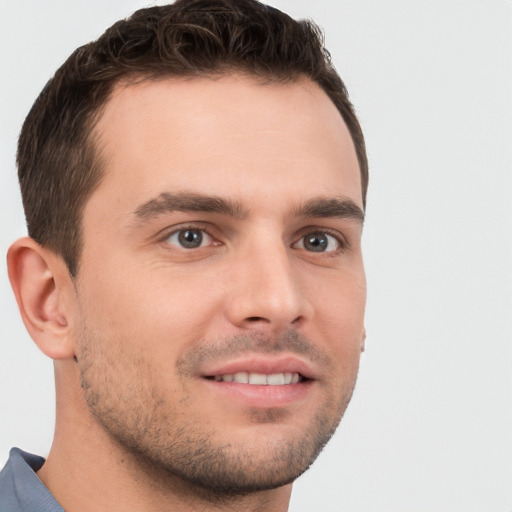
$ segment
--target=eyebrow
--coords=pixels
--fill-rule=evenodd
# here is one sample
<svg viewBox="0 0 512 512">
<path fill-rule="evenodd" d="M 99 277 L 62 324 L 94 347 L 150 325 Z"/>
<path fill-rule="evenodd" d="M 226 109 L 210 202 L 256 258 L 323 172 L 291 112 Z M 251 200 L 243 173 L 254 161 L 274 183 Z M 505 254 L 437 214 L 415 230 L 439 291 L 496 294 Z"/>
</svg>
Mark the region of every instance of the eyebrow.
<svg viewBox="0 0 512 512">
<path fill-rule="evenodd" d="M 301 205 L 295 212 L 297 216 L 306 217 L 340 218 L 345 218 L 354 219 L 362 224 L 364 223 L 365 215 L 364 211 L 352 200 L 344 198 L 314 198 Z"/>
<path fill-rule="evenodd" d="M 203 212 L 216 213 L 229 216 L 238 219 L 243 219 L 249 217 L 249 211 L 239 202 L 215 196 L 208 196 L 191 193 L 180 193 L 176 194 L 162 193 L 157 197 L 152 199 L 139 206 L 133 213 L 138 219 L 146 221 L 163 214 L 175 211 L 188 212 Z M 364 212 L 354 201 L 344 198 L 325 198 L 321 197 L 311 199 L 298 207 L 294 212 L 295 216 L 300 217 L 335 218 L 347 218 L 354 219 L 363 224 L 365 216 Z"/>
<path fill-rule="evenodd" d="M 162 214 L 175 211 L 188 212 L 204 212 L 217 213 L 240 219 L 248 217 L 248 211 L 238 202 L 214 196 L 207 196 L 191 193 L 180 193 L 176 194 L 162 193 L 157 197 L 148 201 L 137 208 L 134 213 L 136 217 L 142 220 L 148 220 Z"/>
</svg>

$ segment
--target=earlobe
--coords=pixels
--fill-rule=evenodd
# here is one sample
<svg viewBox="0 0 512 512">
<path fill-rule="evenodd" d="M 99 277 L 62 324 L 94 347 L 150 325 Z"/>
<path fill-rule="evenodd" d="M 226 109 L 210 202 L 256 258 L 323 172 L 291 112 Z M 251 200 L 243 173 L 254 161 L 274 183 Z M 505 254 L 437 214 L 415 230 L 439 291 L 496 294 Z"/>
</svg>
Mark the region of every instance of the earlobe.
<svg viewBox="0 0 512 512">
<path fill-rule="evenodd" d="M 62 260 L 30 238 L 26 237 L 15 242 L 9 249 L 7 256 L 9 278 L 14 292 L 23 321 L 29 333 L 42 352 L 53 359 L 59 359 L 72 358 L 74 354 L 74 345 L 72 340 L 68 318 L 69 312 L 66 308 L 67 302 L 64 298 L 65 289 L 70 279 L 65 268 L 65 264 Z"/>
</svg>

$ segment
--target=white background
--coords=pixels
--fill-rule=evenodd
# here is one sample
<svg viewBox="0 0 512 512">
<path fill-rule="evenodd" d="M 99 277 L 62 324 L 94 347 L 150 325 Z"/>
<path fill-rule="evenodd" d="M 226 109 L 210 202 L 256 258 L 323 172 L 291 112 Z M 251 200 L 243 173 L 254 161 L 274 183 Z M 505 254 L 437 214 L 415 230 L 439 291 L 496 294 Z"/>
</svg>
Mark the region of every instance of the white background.
<svg viewBox="0 0 512 512">
<path fill-rule="evenodd" d="M 326 44 L 354 102 L 367 137 L 371 174 L 365 241 L 369 294 L 367 317 L 368 339 L 356 393 L 337 435 L 311 470 L 296 483 L 290 509 L 294 512 L 512 512 L 512 149 L 512 2 L 508 0 L 344 0 L 336 1 L 276 0 L 271 2 L 294 16 L 314 18 L 326 31 Z M 74 48 L 98 36 L 109 24 L 149 2 L 133 0 L 22 0 L 0 0 L 0 252 L 4 255 L 10 242 L 25 232 L 14 161 L 16 138 L 25 115 L 48 78 Z M 54 419 L 52 363 L 40 355 L 22 326 L 3 266 L 0 271 L 0 465 L 6 460 L 10 445 L 45 455 L 50 448 Z"/>
</svg>

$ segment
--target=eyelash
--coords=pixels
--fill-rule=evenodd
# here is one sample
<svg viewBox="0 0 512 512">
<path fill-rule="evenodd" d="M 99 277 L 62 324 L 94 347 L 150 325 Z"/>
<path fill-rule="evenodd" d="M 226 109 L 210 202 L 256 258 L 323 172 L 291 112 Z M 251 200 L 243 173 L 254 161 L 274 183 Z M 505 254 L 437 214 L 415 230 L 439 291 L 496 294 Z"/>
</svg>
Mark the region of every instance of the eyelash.
<svg viewBox="0 0 512 512">
<path fill-rule="evenodd" d="M 338 254 L 349 248 L 349 244 L 345 237 L 341 235 L 338 231 L 334 231 L 328 228 L 317 226 L 309 226 L 302 229 L 300 235 L 296 241 L 291 244 L 291 248 L 302 241 L 308 236 L 319 235 L 326 235 L 333 238 L 337 242 L 338 246 L 335 250 L 325 251 L 318 251 L 318 255 L 333 256 Z M 208 245 L 222 245 L 210 231 L 206 225 L 202 224 L 191 224 L 189 225 L 185 225 L 166 233 L 160 238 L 159 242 L 169 243 L 169 239 L 174 235 L 188 231 L 199 231 L 204 233 L 213 241 Z M 188 248 L 182 247 L 180 248 L 187 251 L 202 248 L 201 246 L 197 248 Z M 308 251 L 304 248 L 300 249 L 310 253 L 315 253 L 315 251 Z"/>
<path fill-rule="evenodd" d="M 332 238 L 337 242 L 338 246 L 336 249 L 328 251 L 318 251 L 318 255 L 331 256 L 335 256 L 340 253 L 349 248 L 349 244 L 345 237 L 338 232 L 339 231 L 334 231 L 328 228 L 317 226 L 309 226 L 303 229 L 299 239 L 291 245 L 295 245 L 302 241 L 303 242 L 306 237 L 316 235 L 326 235 Z M 315 251 L 306 251 L 310 253 L 315 253 Z M 300 250 L 306 250 L 304 247 Z"/>
<path fill-rule="evenodd" d="M 222 243 L 217 241 L 216 242 L 216 238 L 204 224 L 193 224 L 189 225 L 185 225 L 166 233 L 160 238 L 160 242 L 168 242 L 171 237 L 180 233 L 188 231 L 199 231 L 206 234 L 210 238 L 214 241 L 214 245 L 219 245 Z M 187 250 L 192 250 L 186 248 L 182 247 L 182 249 Z"/>
</svg>

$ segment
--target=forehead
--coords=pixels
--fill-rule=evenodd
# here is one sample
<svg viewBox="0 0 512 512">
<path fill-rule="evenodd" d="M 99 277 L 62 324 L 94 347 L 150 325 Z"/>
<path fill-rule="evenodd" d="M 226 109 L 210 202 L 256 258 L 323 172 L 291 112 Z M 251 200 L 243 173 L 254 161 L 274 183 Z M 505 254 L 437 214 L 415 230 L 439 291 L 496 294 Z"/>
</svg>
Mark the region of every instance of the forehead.
<svg viewBox="0 0 512 512">
<path fill-rule="evenodd" d="M 98 195 L 106 200 L 109 196 L 121 207 L 131 208 L 164 192 L 199 192 L 217 196 L 234 195 L 243 198 L 244 194 L 261 197 L 275 196 L 277 192 L 296 196 L 333 194 L 346 196 L 361 205 L 361 190 L 358 162 L 350 135 L 337 109 L 318 85 L 306 79 L 286 84 L 274 83 L 261 84 L 250 78 L 235 75 L 215 78 L 169 79 L 117 86 L 112 95 L 95 129 L 106 167 L 104 180 L 91 199 Z"/>
</svg>

